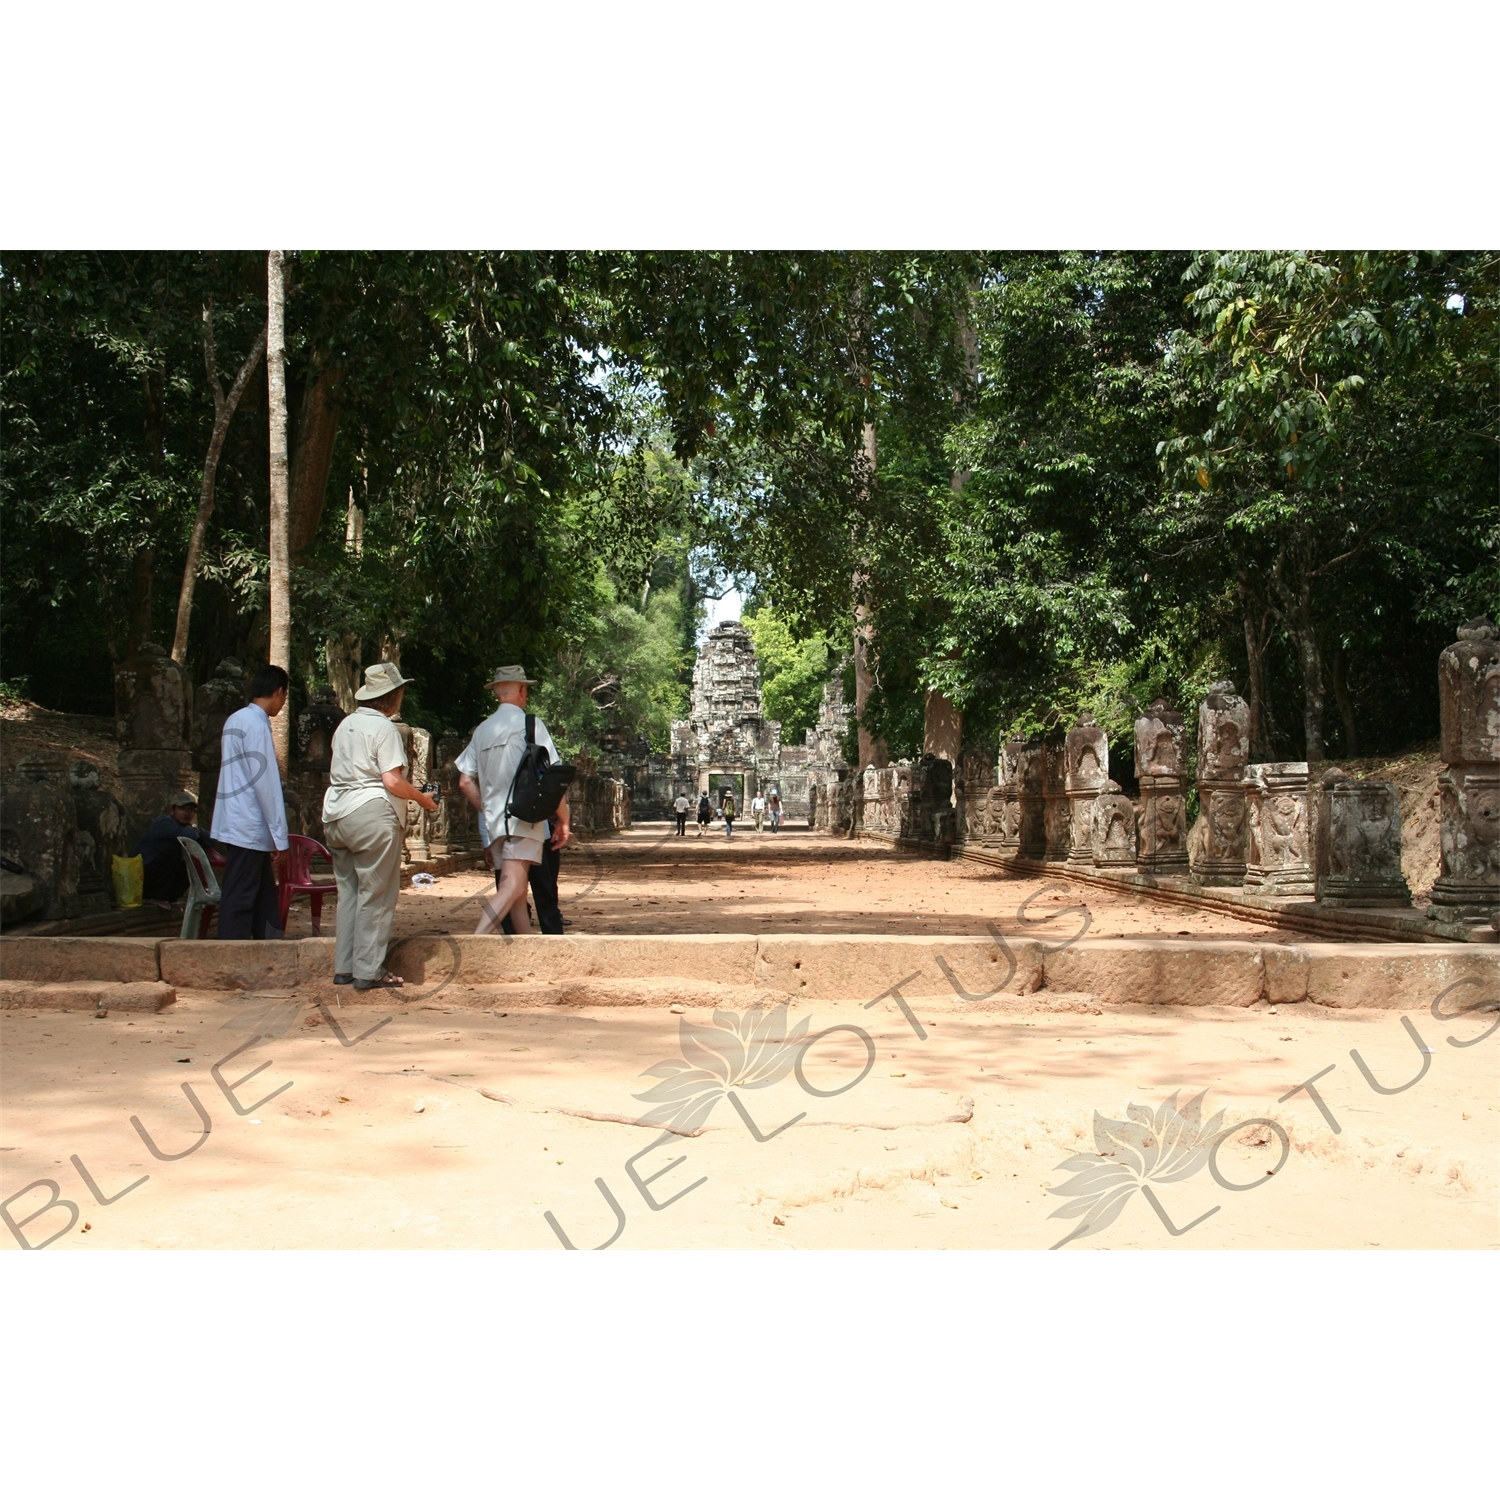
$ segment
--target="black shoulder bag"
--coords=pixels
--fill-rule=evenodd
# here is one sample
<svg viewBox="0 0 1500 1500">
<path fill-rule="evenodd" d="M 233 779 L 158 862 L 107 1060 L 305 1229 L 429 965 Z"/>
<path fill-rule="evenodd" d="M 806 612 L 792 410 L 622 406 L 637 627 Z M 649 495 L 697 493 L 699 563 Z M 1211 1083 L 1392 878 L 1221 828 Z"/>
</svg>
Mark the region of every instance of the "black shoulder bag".
<svg viewBox="0 0 1500 1500">
<path fill-rule="evenodd" d="M 525 747 L 512 784 L 506 809 L 506 836 L 510 835 L 509 823 L 512 818 L 522 822 L 535 823 L 551 819 L 576 775 L 576 768 L 570 763 L 552 762 L 549 750 L 535 741 L 535 715 L 527 713 L 525 717 Z"/>
</svg>

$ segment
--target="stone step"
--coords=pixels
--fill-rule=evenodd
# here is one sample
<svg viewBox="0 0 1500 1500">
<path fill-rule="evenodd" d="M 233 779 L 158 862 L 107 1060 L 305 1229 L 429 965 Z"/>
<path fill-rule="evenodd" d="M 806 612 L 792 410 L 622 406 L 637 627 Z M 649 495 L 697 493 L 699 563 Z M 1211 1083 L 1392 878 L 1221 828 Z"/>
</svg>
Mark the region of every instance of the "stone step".
<svg viewBox="0 0 1500 1500">
<path fill-rule="evenodd" d="M 117 983 L 76 980 L 64 982 L 41 983 L 0 979 L 0 1010 L 30 1010 L 91 1011 L 101 1016 L 113 1011 L 161 1012 L 176 1001 L 176 992 L 172 987 L 159 981 Z"/>
<path fill-rule="evenodd" d="M 528 936 L 501 938 L 431 932 L 402 939 L 390 951 L 388 966 L 427 996 L 455 988 L 584 986 L 570 992 L 643 997 L 566 1003 L 647 1003 L 693 990 L 725 995 L 727 1006 L 748 1003 L 746 996 L 858 1001 L 895 1007 L 910 997 L 941 997 L 973 1006 L 991 998 L 1051 993 L 1095 995 L 1101 1003 L 1233 1007 L 1306 1001 L 1334 1008 L 1422 1009 L 1458 985 L 1444 1012 L 1500 1000 L 1500 949 L 1469 944 L 1305 943 L 1252 939 L 1106 938 L 1005 938 L 832 935 Z M 193 991 L 259 991 L 309 985 L 342 1000 L 354 992 L 332 986 L 333 939 L 251 942 L 21 937 L 0 939 L 0 978 L 34 984 L 152 982 Z"/>
</svg>

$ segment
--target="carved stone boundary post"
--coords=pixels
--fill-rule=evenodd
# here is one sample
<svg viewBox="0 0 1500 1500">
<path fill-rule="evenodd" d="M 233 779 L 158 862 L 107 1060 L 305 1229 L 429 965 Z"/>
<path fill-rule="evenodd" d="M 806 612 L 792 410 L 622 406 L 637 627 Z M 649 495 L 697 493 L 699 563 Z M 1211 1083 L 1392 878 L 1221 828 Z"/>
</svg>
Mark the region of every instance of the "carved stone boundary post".
<svg viewBox="0 0 1500 1500">
<path fill-rule="evenodd" d="M 1459 639 L 1439 655 L 1441 755 L 1448 767 L 1438 780 L 1441 796 L 1441 864 L 1428 913 L 1431 918 L 1478 917 L 1500 909 L 1500 646 L 1495 625 L 1481 616 L 1458 630 Z"/>
<path fill-rule="evenodd" d="M 432 780 L 439 782 L 441 790 L 438 812 L 432 817 L 432 830 L 429 845 L 430 854 L 435 859 L 462 852 L 466 846 L 464 823 L 466 815 L 472 819 L 472 810 L 458 789 L 458 772 L 454 762 L 466 745 L 464 738 L 457 735 L 443 735 L 435 744 Z"/>
<path fill-rule="evenodd" d="M 1067 791 L 1067 764 L 1065 739 L 1057 738 L 1045 741 L 1042 747 L 1044 809 L 1043 816 L 1045 843 L 1043 858 L 1049 863 L 1066 861 L 1071 847 L 1071 811 Z"/>
<path fill-rule="evenodd" d="M 1249 766 L 1246 780 L 1248 839 L 1247 864 L 1244 889 L 1273 897 L 1314 895 L 1316 884 L 1312 861 L 1314 845 L 1313 808 L 1309 794 L 1307 762 L 1259 763 Z"/>
<path fill-rule="evenodd" d="M 407 855 L 412 862 L 426 862 L 429 858 L 429 826 L 432 815 L 414 801 L 407 805 Z M 417 788 L 432 779 L 430 774 L 433 740 L 430 731 L 417 727 L 412 727 L 408 778 Z"/>
<path fill-rule="evenodd" d="M 1206 886 L 1237 886 L 1243 883 L 1246 872 L 1246 805 L 1245 770 L 1248 756 L 1249 708 L 1244 698 L 1236 693 L 1233 681 L 1223 680 L 1213 683 L 1199 710 L 1197 779 L 1200 823 L 1191 873 Z"/>
<path fill-rule="evenodd" d="M 1069 864 L 1088 867 L 1093 865 L 1091 804 L 1108 783 L 1108 736 L 1091 714 L 1085 713 L 1065 738 L 1065 786 L 1068 803 L 1068 843 L 1066 857 Z"/>
<path fill-rule="evenodd" d="M 1042 741 L 1031 741 L 1024 746 L 1019 761 L 1018 772 L 1020 781 L 1019 800 L 1020 817 L 1019 836 L 1019 853 L 1022 858 L 1039 862 L 1045 858 L 1047 847 L 1047 800 L 1046 793 L 1048 748 Z"/>
<path fill-rule="evenodd" d="M 999 848 L 1008 855 L 1018 855 L 1021 850 L 1021 825 L 1022 765 L 1026 750 L 1026 741 L 1019 739 L 1012 739 L 1002 744 L 997 769 L 1001 799 L 999 838 Z"/>
<path fill-rule="evenodd" d="M 975 844 L 994 844 L 997 831 L 992 821 L 992 793 L 996 787 L 996 767 L 988 751 L 979 746 L 967 746 L 962 753 L 954 780 L 955 840 Z"/>
<path fill-rule="evenodd" d="M 1136 861 L 1136 813 L 1132 800 L 1123 795 L 1118 784 L 1110 779 L 1090 805 L 1091 841 L 1094 868 L 1121 870 L 1134 868 Z"/>
<path fill-rule="evenodd" d="M 115 673 L 116 735 L 123 747 L 117 761 L 124 815 L 124 844 L 131 848 L 150 822 L 166 810 L 171 794 L 182 790 L 197 795 L 197 776 L 187 738 L 192 712 L 192 689 L 181 667 L 156 643 L 143 640 L 136 655 Z"/>
<path fill-rule="evenodd" d="M 1410 905 L 1410 892 L 1401 870 L 1401 814 L 1398 788 L 1391 783 L 1355 780 L 1334 772 L 1326 774 L 1319 790 L 1317 825 L 1317 894 L 1319 901 L 1331 906 L 1389 907 Z"/>
<path fill-rule="evenodd" d="M 1138 868 L 1145 874 L 1183 876 L 1190 874 L 1187 847 L 1186 811 L 1183 796 L 1184 742 L 1184 715 L 1168 707 L 1164 699 L 1156 699 L 1134 725 L 1136 767 L 1142 802 L 1139 826 Z"/>
</svg>

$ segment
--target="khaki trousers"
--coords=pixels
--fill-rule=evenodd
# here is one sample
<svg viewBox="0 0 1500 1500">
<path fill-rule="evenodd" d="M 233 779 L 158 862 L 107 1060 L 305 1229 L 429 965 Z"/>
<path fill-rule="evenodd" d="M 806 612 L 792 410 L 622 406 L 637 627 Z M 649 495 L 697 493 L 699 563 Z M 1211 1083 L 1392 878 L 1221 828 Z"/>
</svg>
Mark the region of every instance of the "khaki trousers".
<svg viewBox="0 0 1500 1500">
<path fill-rule="evenodd" d="M 399 888 L 403 833 L 389 799 L 383 795 L 325 824 L 325 842 L 332 856 L 338 891 L 335 973 L 352 973 L 357 980 L 377 980 L 382 975 Z"/>
</svg>

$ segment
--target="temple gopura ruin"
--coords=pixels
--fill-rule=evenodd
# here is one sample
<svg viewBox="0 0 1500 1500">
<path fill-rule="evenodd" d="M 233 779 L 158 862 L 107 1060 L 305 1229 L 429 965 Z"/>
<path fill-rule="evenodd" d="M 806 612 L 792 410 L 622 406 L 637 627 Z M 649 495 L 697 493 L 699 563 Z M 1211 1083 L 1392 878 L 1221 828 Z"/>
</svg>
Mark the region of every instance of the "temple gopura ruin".
<svg viewBox="0 0 1500 1500">
<path fill-rule="evenodd" d="M 849 723 L 839 680 L 825 685 L 818 724 L 806 732 L 803 746 L 783 744 L 780 721 L 765 718 L 760 672 L 750 632 L 738 621 L 723 621 L 710 632 L 700 649 L 694 670 L 689 718 L 672 723 L 670 754 L 639 754 L 620 768 L 631 787 L 635 817 L 666 817 L 678 794 L 694 802 L 706 792 L 717 806 L 722 789 L 732 789 L 742 811 L 753 796 L 779 791 L 786 817 L 803 820 L 821 793 L 851 773 L 839 749 Z"/>
</svg>

